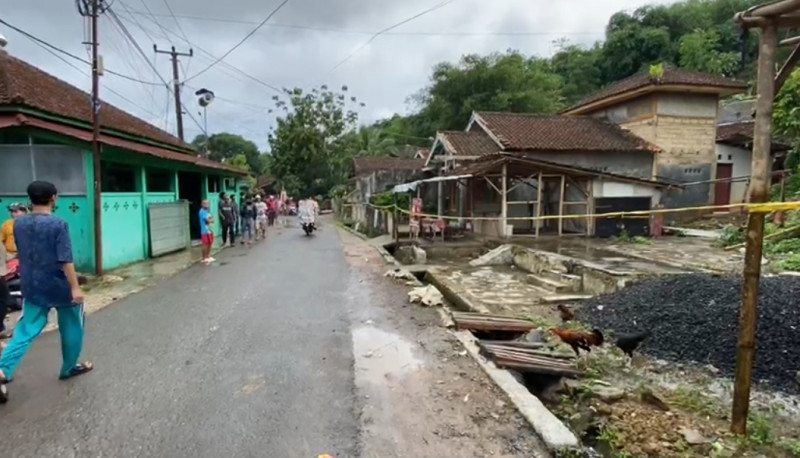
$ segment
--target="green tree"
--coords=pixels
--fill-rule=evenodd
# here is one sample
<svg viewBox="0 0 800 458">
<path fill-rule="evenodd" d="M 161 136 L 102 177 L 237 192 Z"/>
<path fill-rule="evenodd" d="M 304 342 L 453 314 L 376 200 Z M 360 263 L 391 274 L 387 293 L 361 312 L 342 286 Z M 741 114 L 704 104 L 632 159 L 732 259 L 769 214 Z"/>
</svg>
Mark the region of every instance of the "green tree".
<svg viewBox="0 0 800 458">
<path fill-rule="evenodd" d="M 285 90 L 286 97 L 274 97 L 276 109 L 283 110 L 286 114 L 277 118 L 277 126 L 268 137 L 271 151 L 270 171 L 290 193 L 305 195 L 326 195 L 335 185 L 346 183 L 349 174 L 353 152 L 351 141 L 358 117 L 353 106 L 362 106 L 355 97 L 346 97 L 347 87 L 343 87 L 341 92 L 333 92 L 324 85 L 307 93 L 301 89 Z"/>
<path fill-rule="evenodd" d="M 570 45 L 566 39 L 558 42 L 559 50 L 551 59 L 553 71 L 561 77 L 562 87 L 561 92 L 566 105 L 572 105 L 587 95 L 599 89 L 602 83 L 602 74 L 598 65 L 601 51 L 599 44 L 587 49 L 576 45 Z"/>
<path fill-rule="evenodd" d="M 560 78 L 552 70 L 547 60 L 534 57 L 527 58 L 517 51 L 510 51 L 504 54 L 495 53 L 488 56 L 468 55 L 463 57 L 458 64 L 440 63 L 433 69 L 432 85 L 415 98 L 423 107 L 423 117 L 432 122 L 436 126 L 428 135 L 433 135 L 437 129 L 463 129 L 470 117 L 473 111 L 503 111 L 541 113 L 555 113 L 561 106 L 560 95 Z"/>
<path fill-rule="evenodd" d="M 691 70 L 716 74 L 732 75 L 739 68 L 740 54 L 736 52 L 726 52 L 720 51 L 720 38 L 718 33 L 712 29 L 703 30 L 699 29 L 682 36 L 679 43 L 679 60 L 680 66 Z"/>
<path fill-rule="evenodd" d="M 199 135 L 192 141 L 192 145 L 201 151 L 209 151 L 209 158 L 219 161 L 228 160 L 240 154 L 245 156 L 250 171 L 257 174 L 261 173 L 261 164 L 260 153 L 256 144 L 246 139 L 240 135 L 227 133 L 218 133 L 207 137 L 204 135 Z"/>
</svg>

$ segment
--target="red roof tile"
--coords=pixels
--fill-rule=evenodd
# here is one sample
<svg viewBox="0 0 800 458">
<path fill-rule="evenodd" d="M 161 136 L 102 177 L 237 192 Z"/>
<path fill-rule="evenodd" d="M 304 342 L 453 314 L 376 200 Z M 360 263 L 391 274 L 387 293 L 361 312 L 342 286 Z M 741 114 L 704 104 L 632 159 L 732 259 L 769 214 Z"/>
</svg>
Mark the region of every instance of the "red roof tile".
<svg viewBox="0 0 800 458">
<path fill-rule="evenodd" d="M 748 88 L 747 83 L 712 74 L 696 72 L 665 65 L 663 75 L 659 82 L 652 78 L 647 70 L 633 75 L 629 77 L 613 83 L 588 96 L 564 112 L 568 112 L 592 103 L 650 86 L 681 86 L 712 87 L 722 89 L 727 89 L 729 93 L 742 92 Z"/>
<path fill-rule="evenodd" d="M 506 151 L 586 151 L 609 152 L 661 152 L 660 148 L 623 129 L 616 125 L 591 117 L 482 112 L 476 112 L 476 120 L 498 139 Z"/>
<path fill-rule="evenodd" d="M 84 122 L 91 123 L 91 95 L 5 52 L 0 51 L 0 105 L 21 105 L 51 114 Z M 193 151 L 193 148 L 176 137 L 110 104 L 103 102 L 101 110 L 101 124 L 105 133 L 114 134 L 108 130 L 113 130 L 140 137 L 187 151 Z"/>
<path fill-rule="evenodd" d="M 743 145 L 751 143 L 753 138 L 755 122 L 751 120 L 739 122 L 722 124 L 717 126 L 717 131 L 716 142 L 725 144 L 738 145 Z M 783 138 L 773 135 L 772 138 L 772 152 L 783 151 L 787 150 L 791 148 L 791 142 Z"/>
<path fill-rule="evenodd" d="M 354 170 L 356 175 L 378 171 L 412 171 L 421 170 L 425 165 L 425 159 L 410 159 L 391 157 L 359 157 L 353 159 Z"/>
<path fill-rule="evenodd" d="M 478 156 L 485 154 L 496 152 L 502 149 L 485 132 L 446 131 L 439 134 L 444 142 L 445 142 L 450 154 L 462 156 Z"/>
</svg>

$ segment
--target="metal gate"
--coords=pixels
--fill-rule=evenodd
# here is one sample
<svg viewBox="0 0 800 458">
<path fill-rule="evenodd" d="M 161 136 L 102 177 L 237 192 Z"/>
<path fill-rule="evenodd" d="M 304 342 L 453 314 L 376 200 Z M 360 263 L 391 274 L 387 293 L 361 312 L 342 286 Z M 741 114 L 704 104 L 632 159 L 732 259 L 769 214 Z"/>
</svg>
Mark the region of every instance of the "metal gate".
<svg viewBox="0 0 800 458">
<path fill-rule="evenodd" d="M 189 221 L 189 201 L 182 200 L 177 202 L 167 203 L 153 203 L 148 206 L 150 249 L 152 258 L 153 257 L 184 249 L 189 248 L 191 243 Z"/>
</svg>

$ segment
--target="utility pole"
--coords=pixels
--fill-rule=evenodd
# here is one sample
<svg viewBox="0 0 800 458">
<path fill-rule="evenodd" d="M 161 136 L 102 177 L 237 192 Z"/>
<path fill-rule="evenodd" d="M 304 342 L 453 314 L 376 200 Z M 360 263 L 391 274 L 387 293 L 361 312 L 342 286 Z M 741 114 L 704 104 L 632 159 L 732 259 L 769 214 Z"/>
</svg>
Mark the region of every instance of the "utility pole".
<svg viewBox="0 0 800 458">
<path fill-rule="evenodd" d="M 94 209 L 93 213 L 94 219 L 94 234 L 95 272 L 99 277 L 104 274 L 103 264 L 102 233 L 102 200 L 101 177 L 100 119 L 101 104 L 99 93 L 99 79 L 102 72 L 98 49 L 99 45 L 98 34 L 98 18 L 102 10 L 102 0 L 85 0 L 78 3 L 79 13 L 83 16 L 90 16 L 92 68 L 92 92 L 91 96 L 92 112 L 92 137 L 91 144 L 93 163 L 93 174 L 94 188 L 93 193 Z M 91 2 L 88 6 L 86 1 Z"/>
<path fill-rule="evenodd" d="M 744 263 L 742 299 L 739 321 L 739 332 L 732 412 L 731 432 L 742 435 L 746 433 L 755 345 L 759 288 L 765 221 L 765 214 L 761 212 L 751 212 L 748 218 L 747 239 Z M 762 203 L 768 200 L 768 175 L 771 141 L 771 124 L 775 91 L 774 73 L 777 31 L 775 23 L 768 23 L 761 28 L 758 63 L 756 113 L 752 157 L 752 175 L 749 191 L 749 203 Z"/>
<path fill-rule="evenodd" d="M 184 136 L 182 114 L 182 107 L 180 95 L 180 88 L 178 56 L 193 57 L 193 49 L 190 49 L 188 53 L 178 53 L 173 45 L 169 51 L 158 50 L 157 45 L 153 44 L 153 48 L 156 53 L 171 55 L 173 75 L 173 89 L 175 102 L 176 116 L 177 133 L 180 140 L 184 141 Z"/>
</svg>

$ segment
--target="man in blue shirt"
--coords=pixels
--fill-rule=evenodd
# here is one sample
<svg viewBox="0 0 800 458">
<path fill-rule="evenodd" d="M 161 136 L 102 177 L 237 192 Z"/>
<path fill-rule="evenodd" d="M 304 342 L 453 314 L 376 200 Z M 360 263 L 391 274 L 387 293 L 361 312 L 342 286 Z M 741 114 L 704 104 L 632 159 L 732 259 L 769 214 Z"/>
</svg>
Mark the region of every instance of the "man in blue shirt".
<svg viewBox="0 0 800 458">
<path fill-rule="evenodd" d="M 208 264 L 215 260 L 211 256 L 211 251 L 214 241 L 214 234 L 212 229 L 213 221 L 213 217 L 209 209 L 210 205 L 208 200 L 203 200 L 201 203 L 201 208 L 199 212 L 199 219 L 201 234 L 202 247 L 203 251 L 202 256 L 202 262 Z"/>
<path fill-rule="evenodd" d="M 79 363 L 78 359 L 82 350 L 84 331 L 84 295 L 79 285 L 73 261 L 71 243 L 66 222 L 51 213 L 57 199 L 57 189 L 51 182 L 34 181 L 27 188 L 28 195 L 33 205 L 33 212 L 16 220 L 14 230 L 20 264 L 21 288 L 24 299 L 22 315 L 15 329 L 14 335 L 0 358 L 0 402 L 6 402 L 8 398 L 7 387 L 29 347 L 46 326 L 50 308 L 57 309 L 63 361 L 59 379 L 66 379 L 92 371 L 93 366 L 90 362 Z"/>
</svg>

